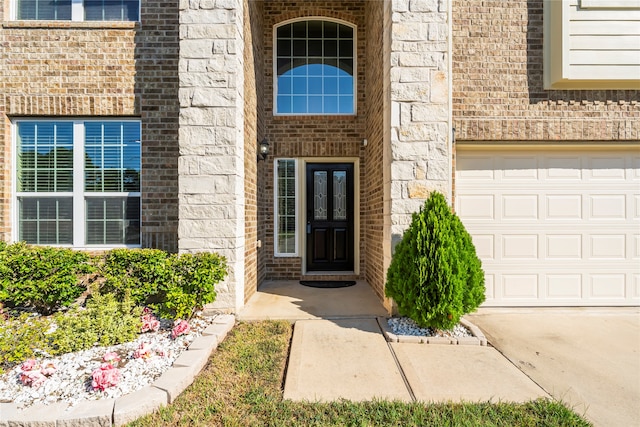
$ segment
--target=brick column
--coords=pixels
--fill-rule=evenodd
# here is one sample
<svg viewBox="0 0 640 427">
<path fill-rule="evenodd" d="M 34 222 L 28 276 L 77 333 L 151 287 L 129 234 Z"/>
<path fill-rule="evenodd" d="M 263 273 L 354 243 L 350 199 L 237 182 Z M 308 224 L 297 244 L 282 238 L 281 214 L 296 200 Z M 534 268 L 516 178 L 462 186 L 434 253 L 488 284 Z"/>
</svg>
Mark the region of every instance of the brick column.
<svg viewBox="0 0 640 427">
<path fill-rule="evenodd" d="M 411 214 L 421 207 L 431 191 L 436 190 L 451 198 L 451 111 L 450 76 L 450 8 L 448 0 L 386 0 L 385 5 L 385 43 L 384 50 L 389 72 L 385 76 L 385 150 L 384 155 L 385 215 L 384 255 L 385 271 L 390 262 L 394 247 L 411 221 Z"/>
<path fill-rule="evenodd" d="M 202 0 L 198 1 L 180 0 L 180 31 L 179 88 L 180 114 L 178 179 L 179 183 L 179 212 L 178 245 L 180 252 L 215 251 L 227 257 L 230 272 L 225 282 L 217 286 L 218 297 L 212 308 L 236 311 L 244 304 L 244 254 L 245 250 L 244 223 L 244 143 L 243 2 L 239 0 Z"/>
</svg>

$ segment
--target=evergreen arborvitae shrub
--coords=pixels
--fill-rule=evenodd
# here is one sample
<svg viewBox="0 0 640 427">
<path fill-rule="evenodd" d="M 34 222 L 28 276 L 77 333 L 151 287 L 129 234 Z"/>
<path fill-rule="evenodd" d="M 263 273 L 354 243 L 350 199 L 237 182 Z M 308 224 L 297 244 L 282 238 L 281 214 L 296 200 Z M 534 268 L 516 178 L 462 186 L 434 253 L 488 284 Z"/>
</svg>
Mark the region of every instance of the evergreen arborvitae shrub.
<svg viewBox="0 0 640 427">
<path fill-rule="evenodd" d="M 399 314 L 411 318 L 420 326 L 441 329 L 450 329 L 458 323 L 461 316 L 474 310 L 485 300 L 484 273 L 470 236 L 461 221 L 450 209 L 445 198 L 441 193 L 433 192 L 418 213 L 413 213 L 411 224 L 396 247 L 390 266 L 387 272 L 386 295 L 394 299 L 398 307 Z"/>
</svg>

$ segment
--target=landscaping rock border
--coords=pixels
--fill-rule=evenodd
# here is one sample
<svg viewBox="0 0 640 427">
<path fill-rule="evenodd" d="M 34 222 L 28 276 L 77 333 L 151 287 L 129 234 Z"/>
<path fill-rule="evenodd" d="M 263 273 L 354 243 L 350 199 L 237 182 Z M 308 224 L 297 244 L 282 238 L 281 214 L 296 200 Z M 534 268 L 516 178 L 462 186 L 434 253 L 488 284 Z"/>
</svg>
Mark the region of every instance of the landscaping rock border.
<svg viewBox="0 0 640 427">
<path fill-rule="evenodd" d="M 119 427 L 169 404 L 193 382 L 196 376 L 205 366 L 211 354 L 223 340 L 235 324 L 235 315 L 222 314 L 215 317 L 212 324 L 203 331 L 201 336 L 195 339 L 184 353 L 178 357 L 172 366 L 151 384 L 135 392 L 113 399 L 106 399 L 94 401 L 84 401 L 69 409 L 68 403 L 58 403 L 50 405 L 38 404 L 23 410 L 12 403 L 0 403 L 0 427 L 36 426 L 41 427 Z"/>
<path fill-rule="evenodd" d="M 424 344 L 457 345 L 470 345 L 487 346 L 487 339 L 480 329 L 475 325 L 463 318 L 459 323 L 468 329 L 473 336 L 471 337 L 438 337 L 418 336 L 400 335 L 394 334 L 388 324 L 386 317 L 377 317 L 377 321 L 381 329 L 383 334 L 388 342 Z"/>
</svg>

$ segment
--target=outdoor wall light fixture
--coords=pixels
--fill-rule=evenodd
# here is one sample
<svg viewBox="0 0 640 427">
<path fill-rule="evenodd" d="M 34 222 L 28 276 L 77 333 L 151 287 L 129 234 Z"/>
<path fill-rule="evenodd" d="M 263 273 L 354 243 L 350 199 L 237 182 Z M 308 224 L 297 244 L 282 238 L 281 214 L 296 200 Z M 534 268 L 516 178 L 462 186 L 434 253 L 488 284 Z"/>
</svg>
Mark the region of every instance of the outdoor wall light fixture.
<svg viewBox="0 0 640 427">
<path fill-rule="evenodd" d="M 259 141 L 258 150 L 258 161 L 262 160 L 265 161 L 269 152 L 269 144 L 267 138 L 264 138 L 260 143 Z"/>
</svg>

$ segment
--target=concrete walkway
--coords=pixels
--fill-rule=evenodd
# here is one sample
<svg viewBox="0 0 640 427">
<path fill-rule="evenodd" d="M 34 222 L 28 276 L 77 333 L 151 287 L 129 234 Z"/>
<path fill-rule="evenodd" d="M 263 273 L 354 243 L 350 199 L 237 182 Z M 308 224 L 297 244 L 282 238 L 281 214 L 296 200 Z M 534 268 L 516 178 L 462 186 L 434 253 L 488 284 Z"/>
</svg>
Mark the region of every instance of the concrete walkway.
<svg viewBox="0 0 640 427">
<path fill-rule="evenodd" d="M 406 343 L 386 343 L 375 319 L 364 319 L 324 320 L 304 320 L 296 321 L 285 383 L 284 398 L 295 400 L 328 401 L 343 399 L 358 401 L 377 399 L 433 401 L 437 402 L 456 401 L 507 401 L 522 402 L 542 397 L 549 397 L 546 393 L 493 348 L 483 346 L 410 344 Z"/>
<path fill-rule="evenodd" d="M 261 288 L 239 316 L 243 320 L 272 319 L 296 320 L 284 395 L 287 399 L 329 400 L 340 399 L 365 400 L 376 398 L 429 401 L 526 401 L 542 396 L 551 396 L 564 402 L 597 426 L 640 426 L 640 307 L 547 309 L 543 308 L 483 309 L 465 317 L 484 331 L 490 347 L 478 346 L 386 343 L 375 323 L 375 317 L 387 315 L 377 298 L 365 282 L 345 289 L 319 289 L 303 287 L 296 282 L 273 282 Z"/>
<path fill-rule="evenodd" d="M 378 298 L 366 282 L 359 281 L 353 286 L 342 288 L 326 289 L 309 287 L 300 285 L 298 281 L 268 281 L 263 283 L 258 291 L 248 302 L 238 315 L 239 320 L 249 321 L 253 320 L 276 319 L 285 320 L 351 318 L 385 316 L 387 315 Z"/>
</svg>

